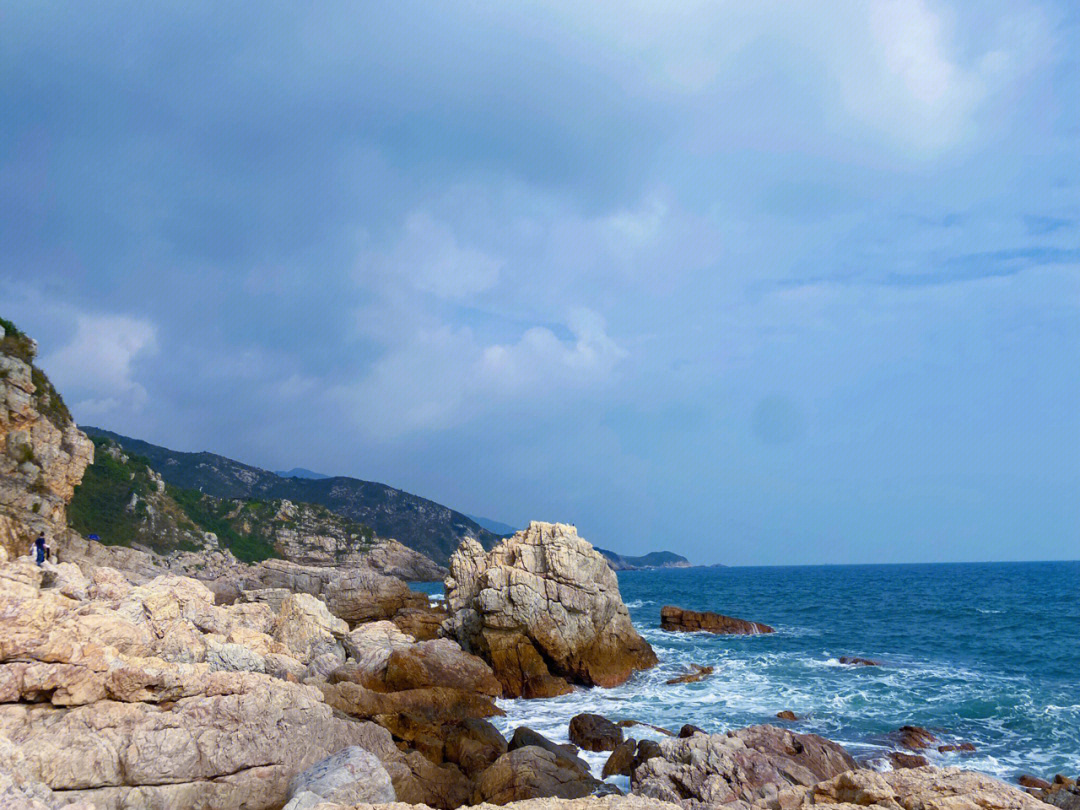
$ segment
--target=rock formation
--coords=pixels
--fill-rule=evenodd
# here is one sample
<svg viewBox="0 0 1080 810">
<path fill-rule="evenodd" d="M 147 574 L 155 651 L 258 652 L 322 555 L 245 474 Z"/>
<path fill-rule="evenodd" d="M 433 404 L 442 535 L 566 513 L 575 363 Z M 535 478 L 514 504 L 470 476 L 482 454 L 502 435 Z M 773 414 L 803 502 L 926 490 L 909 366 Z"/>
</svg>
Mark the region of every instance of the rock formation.
<svg viewBox="0 0 1080 810">
<path fill-rule="evenodd" d="M 668 605 L 661 608 L 661 629 L 667 631 L 682 631 L 687 632 L 702 631 L 717 634 L 755 635 L 773 633 L 773 628 L 767 625 L 710 612 L 702 612 L 687 610 Z"/>
<path fill-rule="evenodd" d="M 613 751 L 623 740 L 623 732 L 622 728 L 600 715 L 588 713 L 583 713 L 572 718 L 569 724 L 568 735 L 571 742 L 583 749 L 594 752 L 603 751 Z"/>
<path fill-rule="evenodd" d="M 633 771 L 632 790 L 640 795 L 693 807 L 741 802 L 749 804 L 775 796 L 778 791 L 793 786 L 810 786 L 858 766 L 842 747 L 815 735 L 802 735 L 765 724 L 723 734 L 697 733 L 685 738 L 668 738 L 658 742 L 663 757 L 652 757 Z"/>
<path fill-rule="evenodd" d="M 43 373 L 32 364 L 37 344 L 5 320 L 0 325 L 0 562 L 26 554 L 38 532 L 45 532 L 51 545 L 67 530 L 66 505 L 93 457 L 93 444 L 73 423 L 60 397 Z"/>
<path fill-rule="evenodd" d="M 572 684 L 614 686 L 626 681 L 635 670 L 652 667 L 658 662 L 649 644 L 636 633 L 620 595 L 616 576 L 599 553 L 569 525 L 533 522 L 527 529 L 506 539 L 487 554 L 476 541 L 465 540 L 451 559 L 451 576 L 446 582 L 449 617 L 446 630 L 466 649 L 489 660 L 507 696 L 543 697 L 566 693 Z"/>
</svg>

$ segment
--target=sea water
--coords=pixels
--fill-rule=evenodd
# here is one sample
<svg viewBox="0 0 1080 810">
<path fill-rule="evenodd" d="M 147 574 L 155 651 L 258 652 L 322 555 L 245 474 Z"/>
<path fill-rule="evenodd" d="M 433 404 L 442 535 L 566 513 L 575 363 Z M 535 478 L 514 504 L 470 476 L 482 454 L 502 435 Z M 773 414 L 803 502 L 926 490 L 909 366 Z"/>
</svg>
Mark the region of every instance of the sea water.
<svg viewBox="0 0 1080 810">
<path fill-rule="evenodd" d="M 493 720 L 505 735 L 525 724 L 556 741 L 566 741 L 568 720 L 580 712 L 596 712 L 614 720 L 631 719 L 675 730 L 687 722 L 712 732 L 777 721 L 776 712 L 788 709 L 805 718 L 789 728 L 820 734 L 844 745 L 858 760 L 886 769 L 885 752 L 900 749 L 889 734 L 904 724 L 932 729 L 942 744 L 971 742 L 975 753 L 940 753 L 933 747 L 922 752 L 934 765 L 959 765 L 1009 780 L 1020 773 L 1080 775 L 1080 562 L 855 566 L 700 568 L 619 573 L 620 589 L 636 628 L 653 646 L 661 662 L 654 670 L 635 674 L 625 685 L 611 689 L 580 689 L 552 700 L 499 700 L 507 715 Z M 769 624 L 776 633 L 744 637 L 660 631 L 659 609 L 666 604 L 721 613 Z M 669 686 L 664 681 L 686 671 L 692 663 L 713 666 L 715 673 L 702 682 Z M 882 666 L 850 666 L 838 662 L 843 655 L 879 660 Z M 628 736 L 658 738 L 659 734 L 639 726 L 627 730 Z M 586 755 L 597 775 L 607 755 Z"/>
</svg>

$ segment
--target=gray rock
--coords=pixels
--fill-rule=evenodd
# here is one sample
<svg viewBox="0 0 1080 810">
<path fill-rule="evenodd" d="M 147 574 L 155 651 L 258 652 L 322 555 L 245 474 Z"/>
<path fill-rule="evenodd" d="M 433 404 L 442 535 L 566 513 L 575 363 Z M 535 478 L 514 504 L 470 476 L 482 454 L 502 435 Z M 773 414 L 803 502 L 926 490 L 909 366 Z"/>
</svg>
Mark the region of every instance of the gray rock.
<svg viewBox="0 0 1080 810">
<path fill-rule="evenodd" d="M 290 803 L 286 805 L 287 810 L 302 810 L 314 806 L 311 797 L 318 797 L 321 801 L 335 802 L 348 805 L 365 803 L 378 804 L 396 801 L 396 795 L 389 774 L 375 755 L 358 746 L 350 746 L 317 763 L 292 779 L 289 788 Z"/>
<path fill-rule="evenodd" d="M 207 643 L 206 654 L 206 661 L 210 666 L 211 671 L 240 671 L 266 673 L 266 663 L 264 658 L 257 653 L 238 643 L 216 643 L 211 641 Z"/>
</svg>

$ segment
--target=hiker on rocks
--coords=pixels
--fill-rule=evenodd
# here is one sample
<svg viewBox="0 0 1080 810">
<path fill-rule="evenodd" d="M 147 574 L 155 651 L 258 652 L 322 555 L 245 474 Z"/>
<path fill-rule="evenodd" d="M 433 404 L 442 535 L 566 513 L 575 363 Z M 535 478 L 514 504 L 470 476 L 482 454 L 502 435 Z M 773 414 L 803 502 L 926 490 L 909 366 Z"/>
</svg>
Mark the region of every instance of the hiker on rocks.
<svg viewBox="0 0 1080 810">
<path fill-rule="evenodd" d="M 49 550 L 44 533 L 42 531 L 34 542 L 32 551 L 32 555 L 36 563 L 40 566 L 48 559 Z"/>
</svg>

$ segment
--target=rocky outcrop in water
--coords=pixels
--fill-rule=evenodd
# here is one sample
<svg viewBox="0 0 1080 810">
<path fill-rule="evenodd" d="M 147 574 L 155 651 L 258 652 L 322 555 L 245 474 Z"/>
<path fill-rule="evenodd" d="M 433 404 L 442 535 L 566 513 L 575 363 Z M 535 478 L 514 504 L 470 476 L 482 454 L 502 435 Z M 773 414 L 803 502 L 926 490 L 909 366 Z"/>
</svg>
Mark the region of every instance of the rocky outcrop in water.
<svg viewBox="0 0 1080 810">
<path fill-rule="evenodd" d="M 50 544 L 67 531 L 66 505 L 93 457 L 93 444 L 74 424 L 62 400 L 47 378 L 33 363 L 37 348 L 36 343 L 4 320 L 0 325 L 0 562 L 26 554 L 38 532 L 45 532 Z"/>
<path fill-rule="evenodd" d="M 569 525 L 532 522 L 527 530 L 517 533 L 486 553 L 476 541 L 465 540 L 451 559 L 451 576 L 446 582 L 449 619 L 445 628 L 464 648 L 489 660 L 507 696 L 543 697 L 566 693 L 572 683 L 593 686 L 614 686 L 626 681 L 635 670 L 653 667 L 658 662 L 649 644 L 636 633 L 620 595 L 616 576 L 602 556 Z"/>
<path fill-rule="evenodd" d="M 721 805 L 740 802 L 749 804 L 775 796 L 778 791 L 794 786 L 810 786 L 848 770 L 857 768 L 855 761 L 841 746 L 815 735 L 802 735 L 765 724 L 723 734 L 697 733 L 685 738 L 668 738 L 658 742 L 662 757 L 652 757 L 633 771 L 632 788 L 635 793 L 652 798 L 683 804 L 687 808 Z"/>
<path fill-rule="evenodd" d="M 667 631 L 676 631 L 689 632 L 702 631 L 717 634 L 755 635 L 773 633 L 773 628 L 767 625 L 710 612 L 701 612 L 688 610 L 668 605 L 661 608 L 661 629 Z"/>
</svg>

